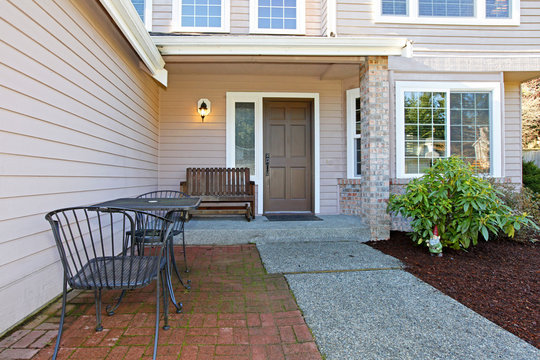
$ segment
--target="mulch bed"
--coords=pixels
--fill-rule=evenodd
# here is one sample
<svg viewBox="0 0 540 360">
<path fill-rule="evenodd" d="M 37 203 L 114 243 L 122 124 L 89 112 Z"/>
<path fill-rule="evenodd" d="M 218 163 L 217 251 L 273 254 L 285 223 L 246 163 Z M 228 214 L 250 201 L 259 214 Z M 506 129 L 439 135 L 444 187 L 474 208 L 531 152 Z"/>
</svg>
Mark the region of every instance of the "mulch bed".
<svg viewBox="0 0 540 360">
<path fill-rule="evenodd" d="M 390 240 L 367 243 L 372 247 L 401 260 L 406 264 L 406 270 L 451 297 L 507 330 L 540 349 L 539 323 L 540 319 L 540 246 L 533 244 L 523 244 L 510 241 L 498 240 L 480 243 L 466 252 L 444 249 L 443 257 L 431 256 L 425 246 L 415 246 L 406 233 L 392 231 Z"/>
</svg>

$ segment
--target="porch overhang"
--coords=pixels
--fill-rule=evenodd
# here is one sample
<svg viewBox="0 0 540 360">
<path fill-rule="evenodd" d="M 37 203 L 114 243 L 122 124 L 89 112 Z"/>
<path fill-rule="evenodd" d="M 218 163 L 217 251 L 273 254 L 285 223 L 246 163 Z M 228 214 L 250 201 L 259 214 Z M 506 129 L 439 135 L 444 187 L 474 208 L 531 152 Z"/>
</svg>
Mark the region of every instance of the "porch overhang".
<svg viewBox="0 0 540 360">
<path fill-rule="evenodd" d="M 175 55 L 235 56 L 327 56 L 331 57 L 354 56 L 412 56 L 412 44 L 405 38 L 367 37 L 346 37 L 341 38 L 335 37 L 258 36 L 217 36 L 153 35 L 152 39 L 162 55 L 166 56 Z"/>
<path fill-rule="evenodd" d="M 100 0 L 100 2 L 123 34 L 146 67 L 152 76 L 163 85 L 167 87 L 167 71 L 165 68 L 165 62 L 148 33 L 134 7 L 129 0 Z"/>
</svg>

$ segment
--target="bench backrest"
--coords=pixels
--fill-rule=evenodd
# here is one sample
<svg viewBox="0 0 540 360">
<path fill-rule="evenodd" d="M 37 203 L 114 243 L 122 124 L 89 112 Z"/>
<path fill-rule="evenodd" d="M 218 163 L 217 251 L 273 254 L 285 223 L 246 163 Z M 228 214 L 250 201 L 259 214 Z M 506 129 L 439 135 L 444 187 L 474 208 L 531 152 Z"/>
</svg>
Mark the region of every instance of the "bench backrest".
<svg viewBox="0 0 540 360">
<path fill-rule="evenodd" d="M 198 196 L 243 195 L 253 195 L 253 187 L 250 183 L 250 173 L 249 168 L 187 168 L 186 175 L 185 191 L 190 195 Z"/>
</svg>

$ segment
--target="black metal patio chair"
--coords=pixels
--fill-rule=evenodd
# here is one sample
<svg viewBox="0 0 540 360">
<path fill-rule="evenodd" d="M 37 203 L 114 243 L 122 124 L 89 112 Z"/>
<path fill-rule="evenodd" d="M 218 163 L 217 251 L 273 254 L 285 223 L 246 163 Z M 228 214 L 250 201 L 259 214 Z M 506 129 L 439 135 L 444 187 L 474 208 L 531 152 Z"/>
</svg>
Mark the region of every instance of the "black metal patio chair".
<svg viewBox="0 0 540 360">
<path fill-rule="evenodd" d="M 156 279 L 156 313 L 154 347 L 154 359 L 156 358 L 160 315 L 160 279 L 164 285 L 167 275 L 166 258 L 167 242 L 165 241 L 172 231 L 173 224 L 171 220 L 148 213 L 123 209 L 116 209 L 92 207 L 76 207 L 52 211 L 44 217 L 50 223 L 64 271 L 61 319 L 56 343 L 52 359 L 56 359 L 62 334 L 66 307 L 67 285 L 73 289 L 94 290 L 94 295 L 96 310 L 96 331 L 102 331 L 101 316 L 101 290 L 129 290 L 144 287 Z M 130 234 L 136 231 L 143 237 L 148 233 L 155 233 L 155 229 L 160 229 L 161 240 L 154 243 L 150 246 L 142 246 L 135 252 Z M 164 313 L 164 329 L 168 329 L 168 287 L 162 285 Z"/>
<path fill-rule="evenodd" d="M 189 272 L 186 255 L 186 248 L 184 230 L 184 224 L 186 220 L 187 216 L 186 211 L 180 211 L 175 214 L 174 218 L 174 222 L 173 229 L 171 232 L 171 236 L 182 235 L 182 242 L 184 262 L 185 272 Z M 137 198 L 178 198 L 191 197 L 183 192 L 173 190 L 159 190 L 150 192 L 137 196 Z M 171 258 L 175 272 L 178 278 L 182 284 L 186 287 L 183 283 L 174 257 L 174 253 L 171 247 Z M 165 217 L 167 212 L 165 211 L 152 211 L 151 213 L 156 214 L 154 215 Z"/>
</svg>

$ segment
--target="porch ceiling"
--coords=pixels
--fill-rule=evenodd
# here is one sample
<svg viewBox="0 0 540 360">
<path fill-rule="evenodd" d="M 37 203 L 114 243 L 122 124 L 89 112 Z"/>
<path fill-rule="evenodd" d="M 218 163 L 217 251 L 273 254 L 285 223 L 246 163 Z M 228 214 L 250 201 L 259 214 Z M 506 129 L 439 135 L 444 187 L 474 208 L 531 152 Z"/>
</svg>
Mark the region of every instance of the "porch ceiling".
<svg viewBox="0 0 540 360">
<path fill-rule="evenodd" d="M 352 77 L 358 77 L 361 62 L 354 64 L 314 63 L 249 63 L 245 62 L 237 63 L 171 63 L 167 62 L 166 68 L 170 74 L 205 74 L 228 75 L 258 75 L 289 76 L 303 76 L 318 77 L 322 80 L 340 80 Z"/>
</svg>

